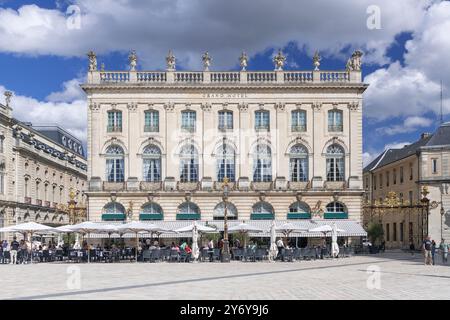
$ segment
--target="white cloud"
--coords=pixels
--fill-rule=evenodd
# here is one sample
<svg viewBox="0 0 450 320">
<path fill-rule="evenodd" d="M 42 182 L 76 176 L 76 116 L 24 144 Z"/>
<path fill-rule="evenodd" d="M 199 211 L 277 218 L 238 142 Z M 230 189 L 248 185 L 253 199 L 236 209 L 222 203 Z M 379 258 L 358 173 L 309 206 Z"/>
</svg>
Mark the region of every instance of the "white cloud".
<svg viewBox="0 0 450 320">
<path fill-rule="evenodd" d="M 66 130 L 78 138 L 85 144 L 87 140 L 87 130 L 86 132 L 87 118 L 86 101 L 82 99 L 77 99 L 70 102 L 64 102 L 42 101 L 29 97 L 18 95 L 12 98 L 11 102 L 11 106 L 13 109 L 13 116 L 20 121 L 29 122 L 34 124 L 57 125 Z M 3 92 L 7 89 L 0 85 L 0 93 L 3 97 Z"/>
<path fill-rule="evenodd" d="M 79 85 L 85 81 L 81 79 L 74 79 L 64 82 L 62 86 L 63 90 L 58 92 L 54 92 L 50 94 L 46 97 L 46 100 L 52 102 L 72 102 L 78 100 L 85 100 L 85 94 Z"/>
<path fill-rule="evenodd" d="M 433 120 L 425 117 L 411 116 L 412 117 L 407 117 L 401 125 L 395 125 L 388 127 L 381 127 L 376 130 L 379 133 L 387 135 L 394 135 L 398 134 L 414 132 L 419 128 L 425 128 L 430 126 L 433 122 Z"/>
<path fill-rule="evenodd" d="M 191 67 L 199 67 L 201 51 L 209 50 L 213 57 L 213 68 L 221 68 L 236 65 L 241 50 L 245 49 L 251 56 L 268 48 L 285 46 L 289 41 L 299 42 L 300 47 L 304 46 L 311 56 L 316 48 L 326 55 L 341 56 L 340 50 L 348 47 L 361 48 L 367 53 L 364 59 L 371 62 L 389 62 L 383 54 L 399 32 L 415 30 L 421 22 L 430 0 L 369 0 L 313 1 L 280 0 L 275 3 L 271 0 L 246 1 L 234 0 L 225 1 L 181 0 L 168 1 L 158 0 L 145 1 L 135 0 L 76 0 L 82 12 L 80 29 L 67 29 L 65 13 L 57 10 L 42 9 L 35 5 L 22 6 L 17 11 L 10 9 L 0 9 L 0 20 L 2 24 L 0 31 L 0 51 L 35 55 L 48 54 L 66 56 L 80 56 L 93 49 L 100 53 L 136 49 L 145 67 L 164 67 L 164 55 L 172 47 L 180 61 Z M 367 8 L 371 5 L 379 6 L 381 13 L 381 30 L 371 30 L 367 26 Z"/>
</svg>

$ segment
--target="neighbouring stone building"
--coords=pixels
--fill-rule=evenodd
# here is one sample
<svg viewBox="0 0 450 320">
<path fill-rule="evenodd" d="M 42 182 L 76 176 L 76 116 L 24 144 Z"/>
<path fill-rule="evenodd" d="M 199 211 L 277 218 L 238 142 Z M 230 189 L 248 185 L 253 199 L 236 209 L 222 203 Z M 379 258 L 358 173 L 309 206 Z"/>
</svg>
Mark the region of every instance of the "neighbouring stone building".
<svg viewBox="0 0 450 320">
<path fill-rule="evenodd" d="M 365 224 L 374 219 L 383 225 L 384 231 L 384 238 L 387 248 L 408 248 L 411 240 L 418 248 L 427 232 L 439 245 L 441 237 L 450 242 L 450 121 L 440 125 L 434 134 L 423 133 L 418 141 L 399 149 L 387 149 L 364 168 L 364 181 L 366 192 L 366 200 L 368 205 L 381 204 L 388 198 L 390 191 L 396 198 L 399 205 L 394 208 L 384 210 L 384 214 L 377 214 L 377 210 L 365 210 Z M 427 197 L 430 201 L 430 208 L 428 218 L 423 215 L 422 209 L 412 207 L 421 203 L 423 186 L 428 189 Z"/>
<path fill-rule="evenodd" d="M 11 93 L 6 92 L 6 105 L 0 104 L 0 227 L 31 221 L 55 226 L 69 223 L 66 205 L 70 199 L 69 194 L 72 190 L 79 207 L 83 206 L 86 201 L 84 191 L 87 186 L 87 162 L 85 156 L 85 151 L 81 142 L 63 129 L 55 126 L 37 126 L 19 121 L 12 116 L 12 109 L 10 105 Z M 8 235 L 0 234 L 1 238 Z"/>
<path fill-rule="evenodd" d="M 361 79 L 361 52 L 356 51 L 349 60 L 346 71 L 319 71 L 320 59 L 316 53 L 313 63 L 315 71 L 283 71 L 285 58 L 280 51 L 274 59 L 275 71 L 247 71 L 247 55 L 240 56 L 241 71 L 211 71 L 211 58 L 207 52 L 202 57 L 204 71 L 175 71 L 175 58 L 170 51 L 167 57 L 167 71 L 136 71 L 137 59 L 135 52 L 130 53 L 130 71 L 111 71 L 97 70 L 97 60 L 93 51 L 88 54 L 90 63 L 87 81 L 82 87 L 87 94 L 88 108 L 88 214 L 91 221 L 157 220 L 161 221 L 196 220 L 207 221 L 224 220 L 223 177 L 229 178 L 230 193 L 227 204 L 229 219 L 246 220 L 334 219 L 340 221 L 361 222 L 363 186 L 362 171 L 362 123 L 363 93 L 367 87 Z"/>
</svg>

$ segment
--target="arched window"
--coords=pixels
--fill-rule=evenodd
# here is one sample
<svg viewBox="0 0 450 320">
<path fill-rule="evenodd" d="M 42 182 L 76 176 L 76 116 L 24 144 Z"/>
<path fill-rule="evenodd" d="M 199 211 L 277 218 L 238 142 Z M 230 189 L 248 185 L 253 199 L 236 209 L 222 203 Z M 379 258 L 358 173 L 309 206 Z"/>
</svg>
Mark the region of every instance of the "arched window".
<svg viewBox="0 0 450 320">
<path fill-rule="evenodd" d="M 253 181 L 258 182 L 267 182 L 272 181 L 272 163 L 271 150 L 269 146 L 264 144 L 261 144 L 256 146 L 255 152 L 253 156 Z"/>
<path fill-rule="evenodd" d="M 290 176 L 292 182 L 304 182 L 308 181 L 308 152 L 305 146 L 301 145 L 302 144 L 298 144 L 291 147 L 289 155 L 290 159 Z"/>
<path fill-rule="evenodd" d="M 162 220 L 163 218 L 163 211 L 161 207 L 156 203 L 153 202 L 145 204 L 142 208 L 142 210 L 140 216 L 140 220 Z"/>
<path fill-rule="evenodd" d="M 344 160 L 344 156 L 345 156 L 343 148 L 337 144 L 332 144 L 327 148 L 326 155 L 326 163 L 327 177 L 327 181 L 344 181 L 345 177 L 344 166 L 345 168 Z"/>
<path fill-rule="evenodd" d="M 234 150 L 231 146 L 227 145 L 223 145 L 218 148 L 217 155 L 217 181 L 222 182 L 225 176 L 231 181 L 235 182 L 235 154 Z"/>
<path fill-rule="evenodd" d="M 200 210 L 198 206 L 194 203 L 189 201 L 182 203 L 178 208 L 177 220 L 199 220 L 200 218 Z"/>
<path fill-rule="evenodd" d="M 272 206 L 268 203 L 263 201 L 260 201 L 253 206 L 252 209 L 251 219 L 253 220 L 270 219 L 274 219 L 274 210 Z"/>
<path fill-rule="evenodd" d="M 180 182 L 194 182 L 198 181 L 198 153 L 194 145 L 186 145 L 181 148 L 180 154 Z"/>
<path fill-rule="evenodd" d="M 117 145 L 110 145 L 106 151 L 106 174 L 108 182 L 124 182 L 124 152 L 122 148 Z"/>
<path fill-rule="evenodd" d="M 213 216 L 213 220 L 224 220 L 224 215 L 225 207 L 224 202 L 219 202 L 214 209 Z M 227 207 L 227 219 L 234 220 L 238 218 L 237 210 L 233 203 L 227 202 L 226 209 Z"/>
<path fill-rule="evenodd" d="M 111 202 L 107 204 L 106 204 L 103 209 L 102 220 L 107 221 L 108 221 L 117 220 L 115 221 L 125 220 L 126 216 L 125 213 L 125 209 L 123 205 L 117 202 Z"/>
<path fill-rule="evenodd" d="M 345 206 L 340 202 L 336 201 L 329 203 L 326 207 L 326 211 L 324 215 L 324 218 L 329 219 L 338 219 L 347 218 L 348 216 Z"/>
<path fill-rule="evenodd" d="M 297 201 L 290 205 L 289 210 L 289 212 L 287 216 L 288 219 L 310 219 L 311 217 L 311 212 L 310 208 L 305 202 Z"/>
<path fill-rule="evenodd" d="M 157 182 L 161 181 L 161 151 L 157 146 L 153 145 L 148 145 L 150 146 L 145 147 L 143 151 L 143 180 L 147 182 Z"/>
</svg>

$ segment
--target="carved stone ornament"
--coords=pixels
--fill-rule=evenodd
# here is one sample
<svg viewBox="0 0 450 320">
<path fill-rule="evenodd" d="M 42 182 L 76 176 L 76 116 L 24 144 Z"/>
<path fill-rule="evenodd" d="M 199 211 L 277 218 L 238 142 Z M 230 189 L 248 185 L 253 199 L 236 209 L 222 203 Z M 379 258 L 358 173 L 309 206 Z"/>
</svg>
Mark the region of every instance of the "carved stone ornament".
<svg viewBox="0 0 450 320">
<path fill-rule="evenodd" d="M 315 51 L 315 53 L 313 57 L 313 63 L 314 69 L 315 71 L 319 71 L 319 69 L 321 58 L 318 52 L 319 51 Z"/>
<path fill-rule="evenodd" d="M 279 102 L 281 103 L 276 103 L 275 106 L 276 110 L 280 112 L 284 112 L 285 110 L 285 103 L 283 103 Z"/>
<path fill-rule="evenodd" d="M 188 202 L 190 202 L 192 197 L 191 193 L 187 192 L 185 195 L 185 200 Z"/>
<path fill-rule="evenodd" d="M 97 58 L 95 53 L 91 50 L 92 51 L 89 51 L 87 55 L 89 60 L 89 71 L 97 71 Z"/>
<path fill-rule="evenodd" d="M 348 105 L 349 110 L 352 111 L 357 111 L 359 107 L 359 103 L 355 101 L 354 102 L 350 102 Z"/>
<path fill-rule="evenodd" d="M 202 55 L 202 59 L 204 70 L 205 71 L 209 71 L 209 69 L 211 65 L 212 58 L 209 55 L 208 51 L 207 51 Z"/>
<path fill-rule="evenodd" d="M 148 193 L 147 197 L 148 201 L 149 203 L 150 201 L 150 203 L 154 201 L 154 194 L 152 193 Z"/>
<path fill-rule="evenodd" d="M 168 54 L 166 58 L 167 71 L 175 71 L 176 69 L 176 57 L 174 55 L 172 50 L 169 50 Z"/>
<path fill-rule="evenodd" d="M 130 67 L 130 71 L 136 71 L 137 63 L 137 55 L 135 50 L 132 50 L 130 53 L 128 58 L 129 60 Z"/>
<path fill-rule="evenodd" d="M 338 107 L 338 103 L 336 102 L 334 102 L 332 103 L 333 109 L 337 109 Z"/>
<path fill-rule="evenodd" d="M 164 109 L 168 112 L 172 112 L 174 111 L 174 107 L 175 107 L 174 103 L 169 102 L 164 105 Z"/>
<path fill-rule="evenodd" d="M 5 100 L 6 107 L 9 107 L 10 106 L 11 98 L 13 94 L 11 91 L 6 91 L 4 92 Z"/>
<path fill-rule="evenodd" d="M 346 70 L 349 71 L 361 71 L 362 59 L 363 54 L 362 51 L 358 50 L 355 50 L 352 55 L 348 60 L 346 66 Z"/>
<path fill-rule="evenodd" d="M 322 105 L 322 103 L 320 102 L 313 102 L 312 105 L 313 110 L 316 111 L 321 111 Z"/>
<path fill-rule="evenodd" d="M 282 71 L 286 60 L 286 58 L 283 54 L 281 50 L 281 48 L 278 53 L 273 59 L 273 60 L 275 67 L 275 71 Z"/>
<path fill-rule="evenodd" d="M 139 105 L 135 102 L 129 102 L 127 106 L 128 110 L 132 111 L 130 112 L 135 112 L 137 110 L 138 106 Z"/>
<path fill-rule="evenodd" d="M 94 102 L 90 103 L 89 107 L 91 111 L 95 111 L 96 112 L 100 110 L 100 104 L 96 103 L 97 102 Z"/>
<path fill-rule="evenodd" d="M 114 193 L 112 193 L 110 194 L 111 202 L 116 202 L 117 198 L 117 195 Z"/>
<path fill-rule="evenodd" d="M 205 112 L 207 112 L 211 111 L 211 104 L 209 103 L 204 103 L 201 105 L 201 109 Z"/>
<path fill-rule="evenodd" d="M 241 113 L 242 112 L 247 112 L 248 110 L 248 104 L 246 103 L 240 103 L 238 106 L 238 107 Z"/>
<path fill-rule="evenodd" d="M 259 200 L 261 201 L 265 201 L 266 196 L 265 193 L 261 192 L 259 195 Z"/>
<path fill-rule="evenodd" d="M 300 202 L 302 200 L 302 196 L 301 192 L 297 192 L 296 195 L 296 200 Z"/>
<path fill-rule="evenodd" d="M 245 51 L 243 51 L 239 59 L 241 68 L 241 71 L 246 71 L 246 69 L 248 65 L 248 57 Z"/>
</svg>

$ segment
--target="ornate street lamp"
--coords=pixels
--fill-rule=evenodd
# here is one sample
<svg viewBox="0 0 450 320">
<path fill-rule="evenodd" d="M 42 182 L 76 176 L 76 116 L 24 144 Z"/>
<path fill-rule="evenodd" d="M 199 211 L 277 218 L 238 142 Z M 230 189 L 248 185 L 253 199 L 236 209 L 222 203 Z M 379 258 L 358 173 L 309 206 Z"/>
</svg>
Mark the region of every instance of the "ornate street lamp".
<svg viewBox="0 0 450 320">
<path fill-rule="evenodd" d="M 227 202 L 229 193 L 228 178 L 224 176 L 223 183 L 223 192 L 224 214 L 224 234 L 223 245 L 221 261 L 224 262 L 230 262 L 230 253 L 229 249 L 228 232 L 228 227 L 227 206 Z"/>
</svg>

